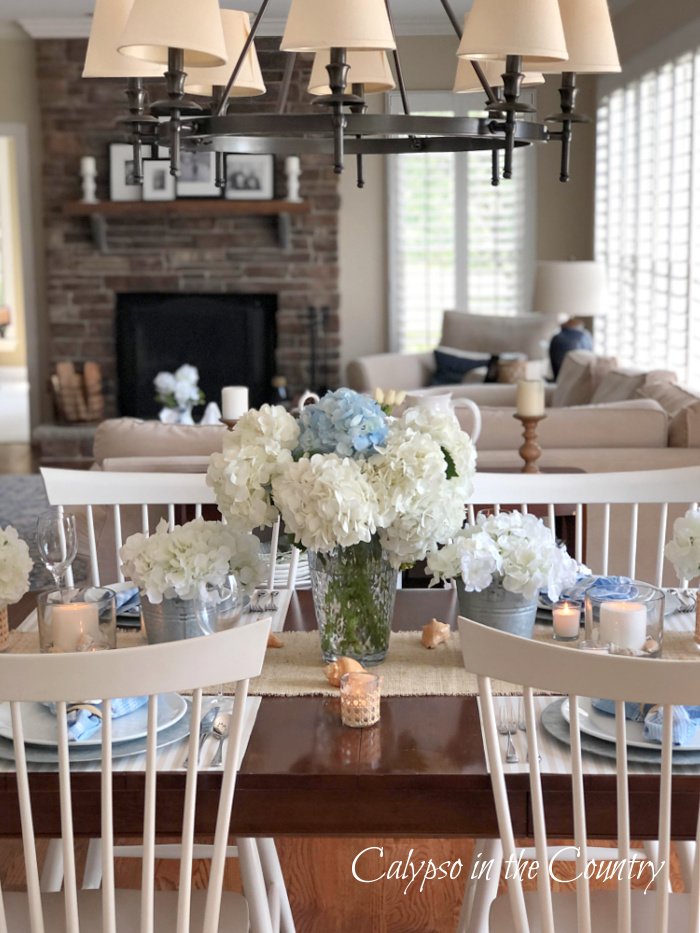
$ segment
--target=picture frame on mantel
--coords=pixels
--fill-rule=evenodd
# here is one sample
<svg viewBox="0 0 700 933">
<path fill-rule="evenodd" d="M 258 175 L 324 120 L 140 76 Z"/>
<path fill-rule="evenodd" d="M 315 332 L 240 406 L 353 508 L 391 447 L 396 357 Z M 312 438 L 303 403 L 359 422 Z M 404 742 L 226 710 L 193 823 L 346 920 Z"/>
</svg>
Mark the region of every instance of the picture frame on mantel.
<svg viewBox="0 0 700 933">
<path fill-rule="evenodd" d="M 217 198 L 221 197 L 221 191 L 216 185 L 215 152 L 199 152 L 182 150 L 180 154 L 180 175 L 177 180 L 176 190 L 178 198 L 194 197 L 203 198 Z"/>
<path fill-rule="evenodd" d="M 175 199 L 176 193 L 175 177 L 170 174 L 170 160 L 165 158 L 157 159 L 143 159 L 143 201 L 171 201 Z"/>
<path fill-rule="evenodd" d="M 228 153 L 225 158 L 225 169 L 226 177 L 225 198 L 229 200 L 274 200 L 275 158 L 273 154 L 248 154 Z"/>
<path fill-rule="evenodd" d="M 110 182 L 110 200 L 115 201 L 142 201 L 142 185 L 133 183 L 133 147 L 129 144 L 111 144 L 109 148 Z"/>
</svg>

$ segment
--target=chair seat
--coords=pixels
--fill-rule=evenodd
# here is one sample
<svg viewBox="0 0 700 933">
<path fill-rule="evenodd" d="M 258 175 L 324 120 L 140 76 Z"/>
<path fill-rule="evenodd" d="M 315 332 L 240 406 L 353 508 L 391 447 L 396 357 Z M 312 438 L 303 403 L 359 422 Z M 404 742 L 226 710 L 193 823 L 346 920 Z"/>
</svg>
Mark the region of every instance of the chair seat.
<svg viewBox="0 0 700 933">
<path fill-rule="evenodd" d="M 248 906 L 244 897 L 237 893 L 223 892 L 219 928 L 220 933 L 247 933 L 249 927 Z M 132 933 L 140 928 L 141 890 L 116 890 L 117 930 L 121 933 Z M 97 933 L 102 930 L 102 892 L 78 890 L 78 905 L 81 930 Z M 155 932 L 160 933 L 173 933 L 177 925 L 177 891 L 155 891 Z M 3 893 L 9 933 L 25 933 L 30 929 L 27 893 Z M 44 909 L 45 929 L 51 933 L 66 933 L 64 899 L 62 892 L 42 895 Z M 192 891 L 191 918 L 191 929 L 201 929 L 206 900 L 206 891 Z"/>
<path fill-rule="evenodd" d="M 592 891 L 591 896 L 591 925 L 595 933 L 617 933 L 617 895 L 615 891 Z M 653 933 L 657 893 L 653 889 L 645 894 L 643 890 L 632 891 L 632 920 L 631 927 L 634 933 Z M 572 884 L 572 892 L 553 893 L 554 927 L 558 933 L 577 933 L 577 900 Z M 512 919 L 508 894 L 501 894 L 493 901 L 489 917 L 489 929 L 495 933 L 515 933 L 516 929 Z M 669 918 L 667 929 L 671 931 L 687 929 L 691 912 L 692 898 L 690 894 L 670 894 L 669 899 Z M 541 916 L 537 892 L 525 892 L 524 896 L 531 933 L 541 933 Z"/>
</svg>

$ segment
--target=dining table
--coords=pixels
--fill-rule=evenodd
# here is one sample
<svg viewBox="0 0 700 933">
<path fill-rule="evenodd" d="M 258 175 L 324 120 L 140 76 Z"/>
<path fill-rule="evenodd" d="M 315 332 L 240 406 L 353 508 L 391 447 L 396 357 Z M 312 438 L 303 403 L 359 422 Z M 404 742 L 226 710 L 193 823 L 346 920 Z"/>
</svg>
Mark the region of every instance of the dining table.
<svg viewBox="0 0 700 933">
<path fill-rule="evenodd" d="M 380 721 L 372 727 L 355 729 L 342 726 L 338 696 L 263 696 L 238 776 L 232 818 L 232 834 L 237 836 L 496 837 L 498 833 L 489 775 L 484 754 L 477 696 L 471 695 L 383 696 Z M 458 610 L 455 589 L 405 589 L 397 591 L 393 629 L 416 632 L 433 617 L 455 626 Z M 608 773 L 585 774 L 588 832 L 590 838 L 613 838 L 616 831 L 616 775 L 612 767 Z M 114 773 L 114 827 L 117 835 L 139 835 L 143 824 L 144 773 L 129 770 Z M 631 833 L 637 839 L 657 839 L 659 776 L 647 771 L 630 775 Z M 694 839 L 700 790 L 700 766 L 673 777 L 672 836 L 677 839 Z M 544 767 L 543 787 L 549 834 L 569 839 L 574 832 L 570 774 L 548 772 Z M 36 835 L 53 837 L 60 834 L 57 773 L 41 771 L 30 775 Z M 186 772 L 179 769 L 159 773 L 157 832 L 165 837 L 180 833 Z M 74 813 L 76 835 L 97 836 L 100 830 L 100 771 L 76 771 L 72 776 L 80 804 Z M 515 833 L 519 838 L 533 836 L 527 768 L 506 776 Z M 214 826 L 221 773 L 207 768 L 199 773 L 196 832 L 206 836 Z M 15 777 L 12 771 L 0 773 L 0 836 L 19 836 L 20 824 Z M 309 631 L 317 627 L 310 590 L 297 590 L 290 597 L 284 631 Z M 16 626 L 32 606 L 32 593 L 10 611 L 11 626 Z"/>
</svg>

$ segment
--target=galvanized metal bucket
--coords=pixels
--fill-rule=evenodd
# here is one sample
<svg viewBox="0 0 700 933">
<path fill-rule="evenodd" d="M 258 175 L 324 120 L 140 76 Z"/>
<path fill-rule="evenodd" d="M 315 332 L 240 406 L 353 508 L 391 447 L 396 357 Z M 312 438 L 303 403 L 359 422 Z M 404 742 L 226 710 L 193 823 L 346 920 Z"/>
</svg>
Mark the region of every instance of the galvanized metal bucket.
<svg viewBox="0 0 700 933">
<path fill-rule="evenodd" d="M 457 583 L 459 607 L 461 615 L 486 625 L 509 633 L 531 638 L 533 633 L 537 608 L 537 599 L 528 600 L 520 594 L 511 593 L 505 589 L 500 581 L 493 581 L 489 587 L 479 592 L 466 592 L 462 579 L 458 578 Z"/>
<path fill-rule="evenodd" d="M 145 595 L 141 594 L 141 607 L 142 621 L 148 642 L 154 644 L 197 637 L 214 633 L 233 624 L 240 615 L 240 610 L 237 606 L 236 594 L 226 589 L 219 601 L 205 601 L 201 599 L 192 599 L 184 600 L 178 597 L 165 598 L 158 604 L 151 603 Z"/>
</svg>

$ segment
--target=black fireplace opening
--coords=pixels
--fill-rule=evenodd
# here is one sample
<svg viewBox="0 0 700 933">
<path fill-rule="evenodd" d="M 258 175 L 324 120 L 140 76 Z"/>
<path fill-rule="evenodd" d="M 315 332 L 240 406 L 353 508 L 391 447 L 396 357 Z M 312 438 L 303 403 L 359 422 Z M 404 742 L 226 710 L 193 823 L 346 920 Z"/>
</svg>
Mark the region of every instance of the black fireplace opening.
<svg viewBox="0 0 700 933">
<path fill-rule="evenodd" d="M 199 369 L 199 385 L 208 401 L 216 401 L 220 406 L 221 390 L 226 385 L 248 385 L 251 407 L 257 407 L 269 400 L 275 369 L 277 296 L 272 294 L 204 294 L 122 293 L 117 295 L 116 324 L 118 402 L 120 415 L 147 418 L 156 417 L 161 406 L 155 399 L 154 378 L 161 371 L 173 372 L 185 362 Z"/>
</svg>

